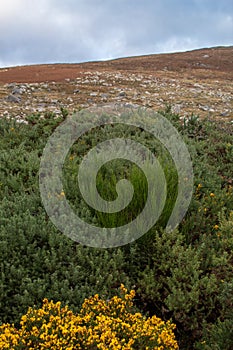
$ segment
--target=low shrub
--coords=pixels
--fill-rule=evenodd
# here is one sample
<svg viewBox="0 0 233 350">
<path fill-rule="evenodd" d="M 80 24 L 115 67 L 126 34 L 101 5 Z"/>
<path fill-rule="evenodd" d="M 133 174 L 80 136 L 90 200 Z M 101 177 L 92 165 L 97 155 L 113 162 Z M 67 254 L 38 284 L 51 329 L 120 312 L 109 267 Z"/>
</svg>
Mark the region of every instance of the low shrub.
<svg viewBox="0 0 233 350">
<path fill-rule="evenodd" d="M 29 308 L 27 313 L 22 316 L 20 323 L 21 327 L 17 330 L 14 325 L 6 324 L 0 325 L 0 349 L 4 350 L 35 349 L 49 349 L 54 350 L 58 349 L 75 350 L 92 350 L 90 349 L 115 350 L 145 349 L 152 350 L 178 350 L 178 345 L 173 332 L 175 325 L 169 322 L 165 322 L 155 316 L 148 318 L 143 317 L 141 313 L 134 312 L 133 304 L 132 300 L 136 294 L 132 289 L 129 294 L 123 284 L 121 286 L 121 297 L 116 296 L 106 301 L 99 298 L 98 294 L 85 300 L 79 313 L 75 314 L 66 306 L 62 308 L 60 302 L 55 303 L 44 298 L 42 308 L 38 309 L 33 308 Z"/>
<path fill-rule="evenodd" d="M 176 197 L 177 175 L 170 157 L 151 136 L 134 128 L 124 129 L 120 126 L 97 129 L 83 136 L 81 142 L 73 145 L 64 164 L 64 192 L 70 203 L 85 221 L 100 225 L 114 226 L 120 219 L 118 215 L 102 215 L 96 211 L 92 211 L 79 196 L 77 185 L 77 173 L 80 162 L 85 153 L 100 141 L 110 138 L 125 136 L 146 145 L 156 156 L 162 165 L 168 185 L 168 196 L 163 212 L 155 227 L 137 241 L 122 247 L 107 250 L 84 247 L 70 240 L 56 229 L 48 218 L 41 201 L 38 183 L 38 175 L 41 156 L 47 140 L 54 130 L 66 117 L 66 111 L 59 119 L 48 113 L 43 120 L 39 115 L 28 116 L 28 124 L 19 124 L 14 120 L 0 119 L 0 313 L 0 324 L 13 323 L 19 330 L 21 315 L 26 313 L 28 307 L 39 308 L 43 299 L 54 300 L 55 304 L 60 301 L 62 305 L 68 305 L 74 314 L 79 311 L 85 298 L 97 294 L 104 300 L 113 298 L 121 282 L 129 289 L 135 289 L 137 297 L 134 301 L 142 315 L 157 316 L 165 321 L 171 319 L 176 325 L 176 335 L 181 349 L 226 349 L 233 348 L 232 333 L 229 329 L 233 321 L 233 285 L 233 228 L 232 224 L 233 190 L 232 183 L 233 163 L 232 124 L 201 120 L 195 115 L 183 121 L 168 109 L 161 113 L 174 124 L 184 139 L 189 149 L 193 163 L 194 177 L 193 195 L 188 212 L 177 229 L 169 234 L 163 231 Z M 146 185 L 137 167 L 112 162 L 110 168 L 104 167 L 99 171 L 97 179 L 98 190 L 103 198 L 111 200 L 116 198 L 115 186 L 117 181 L 127 173 L 129 180 L 134 182 L 136 195 L 129 211 L 122 212 L 121 223 L 125 223 L 140 211 L 144 202 L 144 195 L 140 192 Z M 12 328 L 7 326 L 10 333 Z"/>
</svg>

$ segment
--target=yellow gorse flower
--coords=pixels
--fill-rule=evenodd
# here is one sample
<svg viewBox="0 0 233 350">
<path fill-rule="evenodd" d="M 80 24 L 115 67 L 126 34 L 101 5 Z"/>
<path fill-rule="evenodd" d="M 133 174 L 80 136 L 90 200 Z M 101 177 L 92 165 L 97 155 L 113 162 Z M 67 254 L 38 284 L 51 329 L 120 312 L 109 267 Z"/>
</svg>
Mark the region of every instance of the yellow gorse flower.
<svg viewBox="0 0 233 350">
<path fill-rule="evenodd" d="M 84 300 L 81 310 L 78 314 L 74 314 L 67 306 L 62 307 L 60 302 L 55 303 L 46 299 L 43 300 L 43 304 L 41 309 L 29 308 L 27 314 L 22 316 L 20 324 L 21 328 L 17 330 L 13 325 L 7 324 L 0 325 L 0 349 L 19 349 L 23 347 L 25 349 L 78 350 L 94 349 L 109 350 L 130 350 L 135 348 L 161 350 L 178 350 L 178 345 L 173 332 L 176 326 L 169 322 L 165 322 L 155 316 L 148 318 L 144 317 L 140 312 L 133 313 L 133 299 L 135 295 L 135 291 L 131 290 L 129 293 L 123 284 L 120 288 L 121 293 L 121 297 L 115 296 L 107 301 L 100 299 L 98 294 Z"/>
</svg>

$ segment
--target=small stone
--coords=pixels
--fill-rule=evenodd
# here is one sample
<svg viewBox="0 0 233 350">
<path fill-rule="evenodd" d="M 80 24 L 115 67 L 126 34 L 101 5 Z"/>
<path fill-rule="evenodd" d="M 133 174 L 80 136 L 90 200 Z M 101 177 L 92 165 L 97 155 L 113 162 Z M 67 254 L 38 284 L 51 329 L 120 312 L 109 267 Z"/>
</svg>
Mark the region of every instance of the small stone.
<svg viewBox="0 0 233 350">
<path fill-rule="evenodd" d="M 229 111 L 225 111 L 220 114 L 222 117 L 229 117 L 230 116 Z"/>
<path fill-rule="evenodd" d="M 137 104 L 129 103 L 125 103 L 124 106 L 126 108 L 134 108 L 135 109 L 141 107 Z"/>
<path fill-rule="evenodd" d="M 38 107 L 37 110 L 40 114 L 41 113 L 45 111 L 45 108 L 41 107 Z"/>
<path fill-rule="evenodd" d="M 99 94 L 95 92 L 91 92 L 90 95 L 91 97 L 95 97 Z"/>
<path fill-rule="evenodd" d="M 104 93 L 102 94 L 101 95 L 102 100 L 107 101 L 107 100 L 109 96 L 110 95 Z"/>
<path fill-rule="evenodd" d="M 27 122 L 26 120 L 22 118 L 19 118 L 15 121 L 18 123 L 28 124 L 28 120 Z"/>
<path fill-rule="evenodd" d="M 171 109 L 172 113 L 179 114 L 181 111 L 181 105 L 177 104 L 173 106 L 172 107 Z"/>
<path fill-rule="evenodd" d="M 199 110 L 200 109 L 204 111 L 210 111 L 210 107 L 206 105 L 204 106 L 199 106 Z"/>
<path fill-rule="evenodd" d="M 16 83 L 9 83 L 7 86 L 8 89 L 11 89 L 16 87 Z"/>
<path fill-rule="evenodd" d="M 20 88 L 22 87 L 18 88 L 17 87 L 13 89 L 12 92 L 13 95 L 20 95 L 24 92 L 26 91 L 22 88 Z"/>
<path fill-rule="evenodd" d="M 46 104 L 42 102 L 43 103 L 38 103 L 38 108 L 45 108 L 46 106 Z"/>
<path fill-rule="evenodd" d="M 192 86 L 202 89 L 204 89 L 204 86 L 198 83 L 194 83 L 194 85 Z"/>
<path fill-rule="evenodd" d="M 19 103 L 21 102 L 21 98 L 17 96 L 11 95 L 10 94 L 7 98 L 7 100 L 8 102 Z"/>
<path fill-rule="evenodd" d="M 124 91 L 119 91 L 121 92 L 117 95 L 120 97 L 125 97 L 126 96 L 126 92 Z"/>
</svg>

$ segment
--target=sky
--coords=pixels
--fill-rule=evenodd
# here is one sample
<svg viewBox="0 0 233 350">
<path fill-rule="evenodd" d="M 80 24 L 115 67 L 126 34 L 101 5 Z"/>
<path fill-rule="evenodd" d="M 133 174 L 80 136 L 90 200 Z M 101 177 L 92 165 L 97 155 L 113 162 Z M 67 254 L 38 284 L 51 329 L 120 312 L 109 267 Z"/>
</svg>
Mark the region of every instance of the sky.
<svg viewBox="0 0 233 350">
<path fill-rule="evenodd" d="M 42 63 L 67 63 L 109 59 L 121 57 L 170 52 L 185 51 L 205 47 L 233 45 L 233 0 L 227 0 L 0 0 L 0 67 Z"/>
</svg>

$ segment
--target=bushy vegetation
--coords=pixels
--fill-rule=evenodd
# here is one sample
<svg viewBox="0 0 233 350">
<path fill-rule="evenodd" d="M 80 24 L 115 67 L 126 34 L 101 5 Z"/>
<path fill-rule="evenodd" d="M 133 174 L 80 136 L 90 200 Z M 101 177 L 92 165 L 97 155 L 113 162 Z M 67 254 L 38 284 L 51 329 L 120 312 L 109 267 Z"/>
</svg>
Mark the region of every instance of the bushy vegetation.
<svg viewBox="0 0 233 350">
<path fill-rule="evenodd" d="M 55 303 L 44 298 L 42 308 L 38 309 L 33 308 L 29 308 L 26 314 L 22 316 L 19 330 L 8 324 L 0 325 L 0 347 L 6 349 L 20 349 L 24 348 L 33 349 L 65 349 L 73 350 L 110 349 L 114 350 L 121 349 L 125 350 L 133 348 L 138 349 L 171 350 L 178 350 L 178 345 L 173 332 L 175 326 L 169 322 L 165 322 L 155 316 L 147 318 L 143 317 L 141 313 L 134 311 L 132 300 L 136 294 L 132 289 L 129 294 L 123 285 L 121 286 L 121 297 L 115 296 L 107 301 L 100 299 L 98 293 L 89 299 L 85 299 L 79 313 L 75 314 L 66 306 L 61 309 L 61 302 Z"/>
<path fill-rule="evenodd" d="M 72 206 L 84 219 L 97 225 L 111 227 L 118 223 L 122 224 L 131 219 L 141 210 L 145 201 L 146 183 L 142 173 L 133 164 L 112 162 L 111 167 L 103 167 L 98 175 L 97 184 L 100 194 L 108 200 L 114 199 L 115 194 L 114 189 L 119 177 L 126 176 L 134 183 L 136 192 L 131 205 L 117 217 L 115 214 L 103 215 L 91 209 L 85 204 L 77 190 L 77 175 L 79 163 L 86 151 L 101 140 L 122 135 L 126 135 L 145 144 L 159 157 L 167 180 L 169 197 L 163 212 L 156 225 L 149 232 L 137 241 L 122 247 L 109 249 L 99 249 L 86 247 L 72 241 L 56 229 L 49 219 L 42 205 L 39 189 L 38 176 L 41 156 L 48 138 L 59 124 L 68 116 L 64 112 L 61 118 L 55 118 L 51 113 L 42 119 L 38 114 L 28 118 L 28 124 L 19 124 L 14 120 L 0 119 L 0 263 L 1 269 L 0 292 L 0 323 L 14 323 L 14 327 L 19 328 L 22 315 L 27 313 L 28 307 L 40 308 L 43 298 L 69 306 L 73 313 L 78 313 L 85 299 L 98 294 L 104 301 L 113 297 L 122 283 L 129 289 L 134 289 L 136 293 L 134 300 L 137 308 L 142 314 L 151 317 L 155 315 L 166 321 L 170 320 L 176 324 L 176 336 L 181 349 L 219 349 L 230 350 L 233 346 L 232 324 L 233 318 L 233 191 L 232 184 L 233 162 L 232 124 L 201 120 L 194 115 L 182 121 L 168 109 L 160 113 L 170 120 L 182 135 L 189 149 L 192 159 L 194 171 L 194 193 L 188 212 L 178 228 L 169 234 L 164 230 L 177 193 L 177 175 L 170 157 L 152 137 L 133 128 L 122 130 L 120 126 L 113 128 L 101 128 L 83 136 L 82 141 L 74 145 L 67 156 L 64 168 L 64 183 L 65 193 Z M 105 179 L 109 179 L 108 186 Z"/>
</svg>

